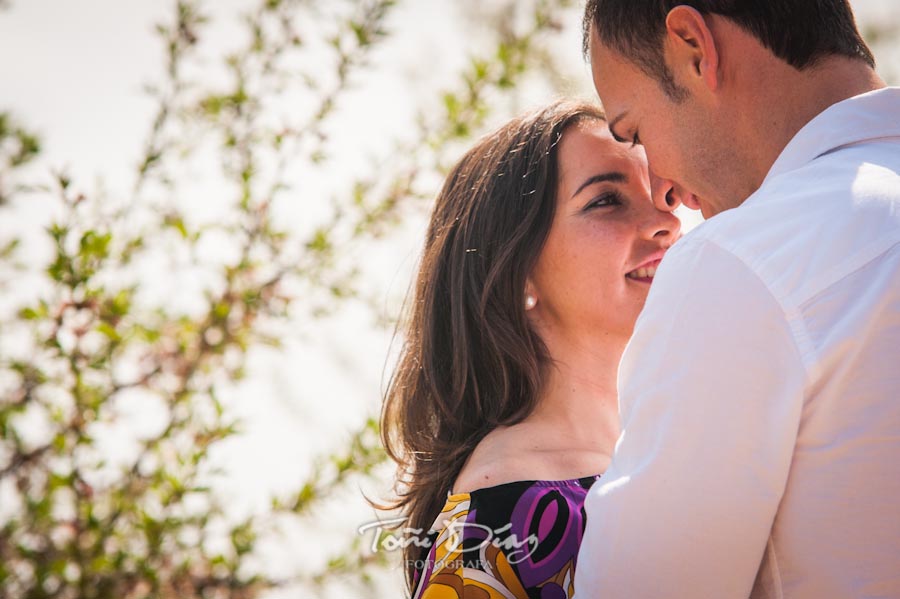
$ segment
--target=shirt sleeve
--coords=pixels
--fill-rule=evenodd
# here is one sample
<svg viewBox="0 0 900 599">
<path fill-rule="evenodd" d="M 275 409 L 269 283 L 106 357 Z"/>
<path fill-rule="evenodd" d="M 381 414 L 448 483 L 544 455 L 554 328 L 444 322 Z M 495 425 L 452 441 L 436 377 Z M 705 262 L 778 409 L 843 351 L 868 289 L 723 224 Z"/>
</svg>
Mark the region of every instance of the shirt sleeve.
<svg viewBox="0 0 900 599">
<path fill-rule="evenodd" d="M 750 595 L 787 479 L 799 425 L 806 375 L 788 315 L 756 274 L 732 254 L 709 240 L 685 240 L 671 250 L 662 264 L 619 369 L 619 395 L 622 430 L 611 466 L 586 498 L 587 523 L 576 570 L 575 588 L 578 599 L 685 597 L 746 599 Z"/>
</svg>

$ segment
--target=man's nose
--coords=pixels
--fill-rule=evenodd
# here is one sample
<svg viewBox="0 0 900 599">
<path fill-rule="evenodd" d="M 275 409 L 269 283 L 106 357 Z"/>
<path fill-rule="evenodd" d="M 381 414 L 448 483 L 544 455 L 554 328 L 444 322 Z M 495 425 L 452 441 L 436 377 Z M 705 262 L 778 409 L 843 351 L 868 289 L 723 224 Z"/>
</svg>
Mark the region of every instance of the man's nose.
<svg viewBox="0 0 900 599">
<path fill-rule="evenodd" d="M 682 202 L 675 188 L 675 184 L 670 180 L 659 177 L 650 172 L 651 194 L 651 198 L 654 205 L 658 210 L 666 212 L 672 212 L 681 205 Z"/>
</svg>

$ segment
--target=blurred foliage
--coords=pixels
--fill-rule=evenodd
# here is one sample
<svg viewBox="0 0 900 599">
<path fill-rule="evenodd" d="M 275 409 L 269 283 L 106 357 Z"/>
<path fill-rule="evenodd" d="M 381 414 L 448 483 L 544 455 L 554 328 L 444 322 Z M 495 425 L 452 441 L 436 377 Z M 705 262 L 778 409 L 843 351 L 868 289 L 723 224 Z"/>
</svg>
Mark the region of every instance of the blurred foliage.
<svg viewBox="0 0 900 599">
<path fill-rule="evenodd" d="M 898 43 L 900 39 L 900 14 L 895 14 L 893 18 L 877 21 L 871 21 L 861 24 L 861 33 L 875 56 L 877 63 L 877 70 L 888 85 L 900 85 L 900 47 Z"/>
<path fill-rule="evenodd" d="M 8 113 L 0 112 L 0 208 L 8 201 L 10 195 L 20 189 L 6 190 L 3 175 L 21 167 L 36 157 L 40 150 L 40 141 L 36 135 L 30 133 L 14 122 Z"/>
<path fill-rule="evenodd" d="M 270 511 L 240 519 L 231 518 L 210 484 L 224 474 L 213 469 L 209 451 L 240 432 L 240 424 L 221 401 L 222 393 L 244 378 L 248 352 L 256 346 L 282 347 L 288 321 L 325 317 L 359 296 L 357 269 L 346 249 L 373 242 L 398 224 L 405 208 L 435 195 L 433 180 L 454 156 L 454 148 L 479 134 L 498 102 L 512 94 L 528 72 L 539 68 L 548 39 L 560 29 L 559 16 L 573 0 L 506 0 L 501 11 L 513 24 L 501 28 L 437 98 L 423 100 L 415 139 L 397 140 L 389 158 L 348 176 L 349 193 L 316 199 L 329 213 L 307 233 L 279 226 L 275 208 L 301 194 L 287 175 L 326 167 L 336 159 L 329 151 L 329 126 L 342 116 L 340 101 L 391 34 L 394 0 L 336 0 L 326 6 L 301 0 L 263 0 L 241 23 L 248 43 L 238 51 L 219 58 L 230 83 L 213 87 L 197 79 L 208 64 L 200 56 L 208 19 L 197 1 L 179 0 L 170 22 L 156 27 L 164 49 L 164 79 L 148 89 L 157 105 L 130 193 L 117 200 L 81 188 L 71 173 L 55 172 L 50 183 L 32 181 L 41 142 L 9 114 L 0 114 L 0 209 L 11 212 L 22 195 L 33 195 L 52 222 L 40 236 L 48 249 L 46 262 L 22 255 L 23 231 L 0 241 L 0 289 L 35 288 L 35 294 L 21 292 L 9 314 L 0 314 L 0 595 L 7 599 L 34 598 L 254 597 L 279 586 L 328 597 L 334 581 L 355 581 L 360 589 L 391 556 L 366 552 L 359 537 L 350 538 L 346 550 L 329 558 L 324 568 L 276 579 L 252 560 L 259 541 L 285 517 L 302 521 L 354 481 L 371 476 L 384 460 L 374 415 L 332 455 L 325 455 L 293 494 L 272 499 Z M 199 177 L 221 177 L 231 197 L 199 198 L 178 169 L 203 151 L 214 154 L 218 167 Z M 186 309 L 173 299 L 189 292 L 171 288 L 169 277 L 147 266 L 175 255 L 189 255 L 187 270 L 203 283 L 199 300 Z M 294 94 L 313 100 L 298 120 L 275 121 L 273 104 Z M 200 224 L 184 207 L 214 200 L 224 208 L 219 218 Z M 212 239 L 230 251 L 218 261 L 202 257 L 201 247 Z M 137 414 L 150 422 L 136 428 L 128 420 Z M 313 53 L 316 69 L 302 71 Z M 110 447 L 117 434 L 126 440 Z"/>
</svg>

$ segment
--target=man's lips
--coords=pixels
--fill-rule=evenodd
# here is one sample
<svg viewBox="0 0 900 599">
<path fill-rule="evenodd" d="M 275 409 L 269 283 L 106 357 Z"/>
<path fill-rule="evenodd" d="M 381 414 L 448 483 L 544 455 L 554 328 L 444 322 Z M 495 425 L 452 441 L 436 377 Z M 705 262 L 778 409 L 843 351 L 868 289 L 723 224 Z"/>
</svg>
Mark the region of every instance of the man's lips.
<svg viewBox="0 0 900 599">
<path fill-rule="evenodd" d="M 682 197 L 682 203 L 688 208 L 694 210 L 700 210 L 701 206 L 700 202 L 696 195 L 692 193 L 685 193 Z"/>
<path fill-rule="evenodd" d="M 671 187 L 667 193 L 665 198 L 666 202 L 670 208 L 679 204 L 683 205 L 689 209 L 700 210 L 700 199 L 693 193 L 684 188 L 682 185 L 670 181 Z"/>
</svg>

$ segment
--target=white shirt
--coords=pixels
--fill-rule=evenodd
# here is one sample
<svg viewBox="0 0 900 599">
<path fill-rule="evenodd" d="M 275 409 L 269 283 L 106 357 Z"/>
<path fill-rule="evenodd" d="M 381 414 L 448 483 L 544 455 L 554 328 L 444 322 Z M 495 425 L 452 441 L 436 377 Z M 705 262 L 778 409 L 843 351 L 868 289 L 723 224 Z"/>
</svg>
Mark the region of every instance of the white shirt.
<svg viewBox="0 0 900 599">
<path fill-rule="evenodd" d="M 805 126 L 784 149 L 759 190 L 738 207 L 713 217 L 677 243 L 664 258 L 619 370 L 620 415 L 623 429 L 611 466 L 586 498 L 587 527 L 575 570 L 578 599 L 711 598 L 783 597 L 793 599 L 900 597 L 900 95 L 900 87 L 863 94 L 831 106 Z"/>
</svg>

